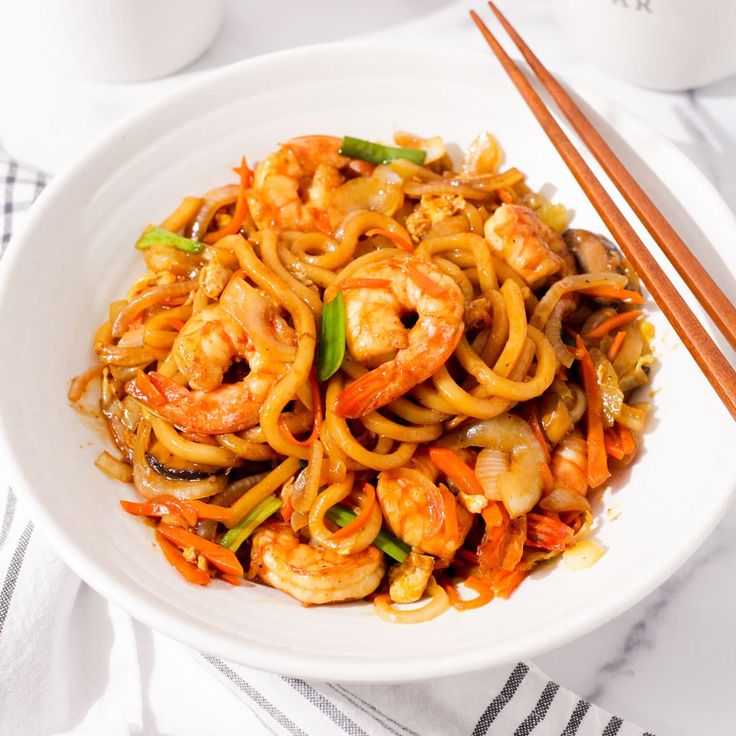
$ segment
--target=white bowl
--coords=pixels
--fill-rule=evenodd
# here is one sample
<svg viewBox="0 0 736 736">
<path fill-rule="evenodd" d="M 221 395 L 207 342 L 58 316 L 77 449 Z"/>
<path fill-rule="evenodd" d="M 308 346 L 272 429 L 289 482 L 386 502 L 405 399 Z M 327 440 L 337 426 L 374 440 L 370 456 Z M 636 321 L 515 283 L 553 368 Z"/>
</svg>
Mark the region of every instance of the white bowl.
<svg viewBox="0 0 736 736">
<path fill-rule="evenodd" d="M 321 679 L 376 681 L 414 680 L 477 669 L 527 657 L 579 636 L 624 611 L 665 579 L 695 550 L 725 510 L 736 479 L 736 468 L 727 460 L 736 440 L 733 423 L 659 312 L 649 303 L 657 333 L 656 411 L 639 461 L 606 492 L 597 535 L 609 552 L 592 569 L 571 573 L 562 564 L 533 575 L 511 598 L 464 614 L 451 611 L 426 625 L 398 626 L 381 622 L 366 603 L 305 609 L 281 593 L 262 586 L 233 588 L 217 581 L 205 590 L 189 585 L 173 572 L 153 543 L 151 529 L 119 510 L 118 499 L 135 497 L 134 490 L 106 478 L 92 464 L 99 450 L 110 444 L 66 403 L 67 380 L 93 363 L 92 336 L 111 299 L 120 296 L 143 264 L 132 245 L 145 224 L 161 220 L 183 195 L 201 192 L 231 177 L 230 168 L 245 151 L 253 161 L 290 136 L 312 133 L 351 134 L 368 138 L 388 138 L 397 126 L 465 145 L 482 129 L 492 129 L 504 146 L 508 161 L 527 172 L 532 186 L 554 185 L 556 199 L 576 209 L 575 226 L 603 231 L 599 220 L 491 55 L 416 46 L 350 44 L 301 49 L 255 59 L 218 72 L 123 123 L 45 191 L 3 262 L 0 283 L 0 408 L 0 458 L 21 498 L 64 559 L 93 587 L 145 623 L 205 651 L 268 670 Z M 675 147 L 613 104 L 585 95 L 631 148 L 626 158 L 642 176 L 710 265 L 722 258 L 721 277 L 734 270 L 734 218 L 703 176 Z M 679 205 L 678 199 L 697 217 L 701 235 Z M 668 183 L 669 191 L 654 179 L 647 165 Z"/>
<path fill-rule="evenodd" d="M 79 0 L 25 0 L 21 3 L 8 4 L 4 11 L 4 26 L 11 29 L 14 37 L 23 39 L 24 43 L 17 51 L 19 63 L 33 65 L 36 61 L 22 56 L 43 54 L 44 64 L 73 75 L 92 80 L 115 82 L 138 82 L 168 75 L 195 60 L 211 45 L 221 25 L 225 0 Z"/>
</svg>

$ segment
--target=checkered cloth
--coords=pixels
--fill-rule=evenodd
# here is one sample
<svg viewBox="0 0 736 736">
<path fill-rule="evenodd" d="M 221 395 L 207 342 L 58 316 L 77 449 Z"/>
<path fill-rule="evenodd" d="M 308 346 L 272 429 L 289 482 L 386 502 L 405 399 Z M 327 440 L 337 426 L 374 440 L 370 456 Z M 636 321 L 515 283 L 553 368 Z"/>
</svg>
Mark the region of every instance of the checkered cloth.
<svg viewBox="0 0 736 736">
<path fill-rule="evenodd" d="M 494 670 L 415 684 L 382 685 L 315 683 L 258 671 L 194 651 L 151 632 L 94 593 L 67 568 L 35 528 L 15 495 L 0 485 L 0 734 L 26 736 L 58 733 L 126 736 L 158 733 L 157 721 L 165 719 L 172 733 L 222 733 L 236 726 L 238 733 L 335 736 L 423 736 L 465 734 L 476 736 L 648 736 L 641 729 L 588 703 L 548 679 L 534 665 L 522 663 Z M 9 243 L 17 215 L 28 209 L 48 181 L 46 176 L 5 156 L 0 150 L 0 190 L 5 198 L 0 233 L 3 251 Z M 156 695 L 157 711 L 152 715 L 152 673 L 158 668 L 163 668 Z M 212 704 L 229 696 L 223 685 L 239 699 L 217 707 Z M 186 685 L 194 695 L 183 695 Z"/>
</svg>

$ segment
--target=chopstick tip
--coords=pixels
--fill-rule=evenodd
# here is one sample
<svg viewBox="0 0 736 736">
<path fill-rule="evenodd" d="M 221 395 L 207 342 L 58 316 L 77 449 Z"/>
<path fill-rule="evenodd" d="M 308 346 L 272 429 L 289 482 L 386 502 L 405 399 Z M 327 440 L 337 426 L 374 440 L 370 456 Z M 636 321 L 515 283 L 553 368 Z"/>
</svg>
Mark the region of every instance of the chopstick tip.
<svg viewBox="0 0 736 736">
<path fill-rule="evenodd" d="M 487 0 L 488 6 L 497 18 L 505 27 L 507 23 L 507 21 L 505 17 L 501 11 L 492 0 Z"/>
</svg>

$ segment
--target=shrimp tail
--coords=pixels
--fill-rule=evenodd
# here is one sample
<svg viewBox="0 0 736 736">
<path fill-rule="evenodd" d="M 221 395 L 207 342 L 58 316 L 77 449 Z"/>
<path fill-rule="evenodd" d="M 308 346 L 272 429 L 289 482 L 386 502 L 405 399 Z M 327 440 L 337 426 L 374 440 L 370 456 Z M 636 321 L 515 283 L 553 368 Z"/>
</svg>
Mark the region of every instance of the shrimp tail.
<svg viewBox="0 0 736 736">
<path fill-rule="evenodd" d="M 358 418 L 387 402 L 385 394 L 391 385 L 396 371 L 395 363 L 387 363 L 365 374 L 341 391 L 337 398 L 335 405 L 335 412 L 339 417 Z"/>
<path fill-rule="evenodd" d="M 187 388 L 164 376 L 154 371 L 145 375 L 153 386 L 154 392 L 160 393 L 160 401 L 156 402 L 156 405 L 162 404 L 166 402 L 172 402 L 184 398 L 190 393 Z M 132 379 L 126 384 L 125 389 L 126 393 L 147 406 L 153 405 L 151 392 L 144 389 L 139 383 L 138 377 Z"/>
<path fill-rule="evenodd" d="M 152 401 L 152 397 L 134 379 L 125 384 L 127 393 L 156 411 L 161 417 L 186 430 L 205 435 L 228 433 L 247 429 L 258 422 L 261 407 L 271 383 L 248 377 L 240 384 L 224 384 L 211 392 L 192 391 L 157 372 L 146 374 L 155 390 L 161 394 L 161 401 Z"/>
<path fill-rule="evenodd" d="M 147 374 L 152 383 L 165 397 L 169 402 L 184 398 L 190 393 L 188 389 L 175 381 L 159 373 L 153 371 Z"/>
</svg>

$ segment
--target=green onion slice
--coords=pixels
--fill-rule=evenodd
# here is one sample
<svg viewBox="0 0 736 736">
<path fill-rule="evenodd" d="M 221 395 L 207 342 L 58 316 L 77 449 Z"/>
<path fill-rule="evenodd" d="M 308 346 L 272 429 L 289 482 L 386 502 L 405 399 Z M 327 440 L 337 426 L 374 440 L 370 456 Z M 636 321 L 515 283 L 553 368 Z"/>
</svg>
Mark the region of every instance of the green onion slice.
<svg viewBox="0 0 736 736">
<path fill-rule="evenodd" d="M 180 236 L 165 229 L 160 227 L 152 227 L 144 232 L 135 245 L 136 248 L 141 250 L 146 249 L 155 244 L 160 244 L 176 248 L 187 253 L 196 254 L 200 253 L 204 247 L 203 243 Z"/>
<path fill-rule="evenodd" d="M 411 549 L 410 547 L 382 529 L 374 540 L 373 545 L 377 547 L 390 557 L 400 563 L 406 559 Z M 335 504 L 325 514 L 328 519 L 339 526 L 344 527 L 356 518 L 356 514 L 341 504 Z"/>
<path fill-rule="evenodd" d="M 341 366 L 345 353 L 345 308 L 342 294 L 339 290 L 336 297 L 331 301 L 324 305 L 322 315 L 317 374 L 318 380 L 323 382 L 330 378 Z"/>
<path fill-rule="evenodd" d="M 404 159 L 419 165 L 423 164 L 427 153 L 421 149 L 414 149 L 394 147 L 384 145 L 348 136 L 344 136 L 340 149 L 341 154 L 348 157 L 361 159 L 374 164 L 380 164 L 399 159 Z"/>
<path fill-rule="evenodd" d="M 239 524 L 228 531 L 220 540 L 220 544 L 234 552 L 236 552 L 243 542 L 263 523 L 281 507 L 282 501 L 272 493 L 256 505 L 245 517 Z"/>
</svg>

